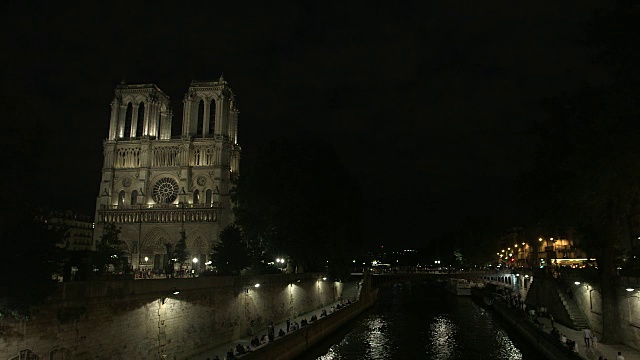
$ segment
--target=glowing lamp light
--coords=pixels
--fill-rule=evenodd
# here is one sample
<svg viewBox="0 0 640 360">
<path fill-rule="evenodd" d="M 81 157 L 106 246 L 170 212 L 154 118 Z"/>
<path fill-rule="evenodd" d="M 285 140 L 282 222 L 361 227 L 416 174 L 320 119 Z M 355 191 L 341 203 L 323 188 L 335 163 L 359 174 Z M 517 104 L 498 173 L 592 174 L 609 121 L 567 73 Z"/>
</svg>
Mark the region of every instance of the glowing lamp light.
<svg viewBox="0 0 640 360">
<path fill-rule="evenodd" d="M 261 284 L 257 283 L 253 286 L 256 288 L 260 287 L 260 285 Z"/>
<path fill-rule="evenodd" d="M 634 291 L 634 288 L 626 288 L 626 291 L 630 292 Z"/>
<path fill-rule="evenodd" d="M 144 258 L 145 263 L 146 261 L 147 263 L 149 259 L 146 255 Z"/>
<path fill-rule="evenodd" d="M 324 277 L 323 276 L 322 280 L 326 280 L 328 278 Z"/>
<path fill-rule="evenodd" d="M 192 260 L 192 261 L 194 264 L 198 262 L 198 260 L 195 256 Z"/>
<path fill-rule="evenodd" d="M 582 284 L 578 281 L 574 282 L 575 285 L 579 285 Z"/>
</svg>

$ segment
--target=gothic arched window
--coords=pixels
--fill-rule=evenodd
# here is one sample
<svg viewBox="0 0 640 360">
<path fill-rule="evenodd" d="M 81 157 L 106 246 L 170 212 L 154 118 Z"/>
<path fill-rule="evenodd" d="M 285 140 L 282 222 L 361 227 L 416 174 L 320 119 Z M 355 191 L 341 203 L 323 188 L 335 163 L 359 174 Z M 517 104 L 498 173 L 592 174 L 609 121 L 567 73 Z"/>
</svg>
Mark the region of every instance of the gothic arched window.
<svg viewBox="0 0 640 360">
<path fill-rule="evenodd" d="M 215 121 L 216 105 L 215 100 L 211 100 L 210 106 L 209 121 L 209 134 L 214 134 L 215 128 Z"/>
<path fill-rule="evenodd" d="M 120 192 L 118 198 L 118 207 L 123 206 L 125 203 L 125 191 L 123 190 L 121 191 Z"/>
<path fill-rule="evenodd" d="M 193 202 L 194 204 L 198 204 L 199 202 L 199 190 L 196 189 L 194 192 L 193 197 Z"/>
<path fill-rule="evenodd" d="M 205 203 L 210 205 L 212 202 L 212 193 L 211 189 L 208 189 L 206 192 L 206 199 L 204 200 L 207 202 Z"/>
<path fill-rule="evenodd" d="M 124 132 L 123 137 L 127 138 L 131 136 L 132 113 L 132 104 L 130 101 L 127 106 L 125 117 Z"/>
<path fill-rule="evenodd" d="M 203 133 L 204 110 L 204 101 L 200 100 L 198 107 L 197 120 L 197 129 L 196 134 L 198 135 L 202 135 Z"/>
<path fill-rule="evenodd" d="M 137 200 L 138 192 L 135 190 L 133 190 L 131 194 L 131 199 L 130 203 L 131 205 L 135 205 L 137 204 Z"/>
<path fill-rule="evenodd" d="M 140 137 L 143 135 L 144 117 L 145 107 L 144 102 L 140 102 L 139 106 L 138 107 L 137 121 L 136 132 L 136 137 Z"/>
</svg>

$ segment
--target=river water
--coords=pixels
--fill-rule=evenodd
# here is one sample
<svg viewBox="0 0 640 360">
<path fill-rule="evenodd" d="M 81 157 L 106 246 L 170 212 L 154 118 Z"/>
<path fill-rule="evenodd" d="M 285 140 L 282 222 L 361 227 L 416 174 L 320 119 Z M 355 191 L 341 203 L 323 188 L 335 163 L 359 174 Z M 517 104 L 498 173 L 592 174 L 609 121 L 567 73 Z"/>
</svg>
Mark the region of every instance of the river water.
<svg viewBox="0 0 640 360">
<path fill-rule="evenodd" d="M 301 358 L 305 360 L 370 359 L 421 359 L 442 360 L 459 359 L 464 360 L 487 359 L 516 360 L 537 360 L 543 358 L 532 349 L 521 339 L 509 335 L 496 316 L 467 297 L 454 296 L 435 284 L 424 283 L 418 284 L 405 283 L 382 288 L 376 306 L 337 333 L 324 341 Z"/>
</svg>

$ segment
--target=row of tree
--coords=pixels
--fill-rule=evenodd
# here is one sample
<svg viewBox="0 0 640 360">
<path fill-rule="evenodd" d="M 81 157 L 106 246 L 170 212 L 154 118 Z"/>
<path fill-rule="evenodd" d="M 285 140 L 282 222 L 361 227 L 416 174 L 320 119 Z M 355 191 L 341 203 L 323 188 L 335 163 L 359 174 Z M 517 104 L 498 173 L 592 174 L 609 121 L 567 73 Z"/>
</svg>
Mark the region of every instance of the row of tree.
<svg viewBox="0 0 640 360">
<path fill-rule="evenodd" d="M 358 184 L 348 173 L 333 148 L 323 143 L 312 141 L 307 142 L 284 139 L 275 139 L 250 153 L 244 158 L 242 175 L 236 181 L 232 195 L 234 205 L 235 223 L 220 234 L 220 241 L 212 253 L 213 264 L 223 274 L 239 273 L 245 269 L 255 272 L 268 272 L 277 271 L 273 265 L 275 258 L 285 258 L 288 267 L 294 271 L 328 271 L 332 277 L 344 279 L 348 276 L 351 260 L 361 252 L 362 199 Z"/>
<path fill-rule="evenodd" d="M 585 83 L 576 93 L 547 99 L 542 104 L 548 116 L 539 121 L 533 130 L 538 146 L 535 164 L 522 178 L 521 189 L 532 205 L 530 227 L 545 228 L 553 233 L 560 233 L 570 228 L 575 230 L 575 236 L 589 257 L 596 258 L 599 267 L 603 306 L 603 333 L 607 342 L 619 341 L 618 312 L 615 284 L 617 267 L 622 266 L 633 266 L 633 260 L 624 261 L 623 242 L 640 234 L 633 219 L 640 214 L 640 122 L 640 75 L 638 68 L 640 57 L 638 34 L 640 30 L 640 9 L 631 2 L 619 1 L 614 10 L 595 16 L 587 26 L 585 40 L 598 53 L 593 60 L 609 69 L 611 78 L 603 83 Z"/>
</svg>

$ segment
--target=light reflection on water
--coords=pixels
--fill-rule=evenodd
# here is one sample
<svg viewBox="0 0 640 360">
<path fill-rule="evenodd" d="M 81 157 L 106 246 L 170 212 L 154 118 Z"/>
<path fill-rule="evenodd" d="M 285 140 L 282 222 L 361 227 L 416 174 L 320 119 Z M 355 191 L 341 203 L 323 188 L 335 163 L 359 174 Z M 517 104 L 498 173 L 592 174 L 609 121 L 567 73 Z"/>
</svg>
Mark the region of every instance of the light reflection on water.
<svg viewBox="0 0 640 360">
<path fill-rule="evenodd" d="M 318 357 L 319 353 L 302 359 L 333 360 L 414 359 L 447 360 L 471 360 L 475 359 L 488 360 L 536 360 L 540 357 L 520 342 L 516 343 L 494 319 L 491 313 L 475 304 L 468 298 L 456 297 L 445 293 L 439 289 L 424 285 L 410 286 L 406 284 L 385 289 L 381 293 L 377 306 L 372 312 L 356 321 L 349 332 L 343 337 L 332 339 L 335 343 Z"/>
<path fill-rule="evenodd" d="M 364 321 L 367 330 L 349 333 L 339 344 L 331 346 L 326 354 L 316 358 L 319 360 L 357 359 L 390 359 L 390 339 L 387 332 L 385 320 L 381 317 L 377 316 L 373 316 Z M 365 353 L 360 355 L 349 350 L 362 344 L 365 344 Z"/>
<path fill-rule="evenodd" d="M 386 329 L 385 322 L 382 318 L 378 317 L 368 320 L 368 327 L 369 327 L 367 343 L 369 345 L 365 358 L 374 359 L 385 359 L 390 352 L 389 349 L 392 346 L 389 343 L 391 338 L 388 335 L 388 330 Z"/>
<path fill-rule="evenodd" d="M 440 315 L 431 320 L 430 335 L 427 339 L 427 343 L 425 351 L 433 360 L 450 359 L 455 354 L 457 326 L 449 319 L 445 315 Z"/>
</svg>

